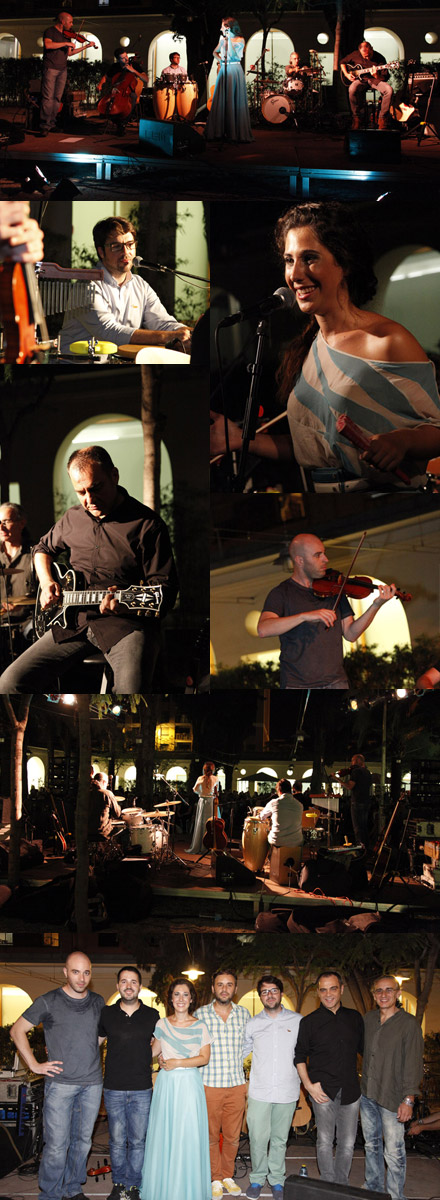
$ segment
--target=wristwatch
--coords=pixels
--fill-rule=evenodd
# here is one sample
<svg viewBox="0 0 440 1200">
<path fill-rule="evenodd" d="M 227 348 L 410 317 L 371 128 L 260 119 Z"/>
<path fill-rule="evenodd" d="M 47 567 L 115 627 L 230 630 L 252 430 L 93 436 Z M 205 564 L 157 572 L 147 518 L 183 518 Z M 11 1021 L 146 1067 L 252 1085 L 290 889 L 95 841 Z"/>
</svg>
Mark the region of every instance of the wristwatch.
<svg viewBox="0 0 440 1200">
<path fill-rule="evenodd" d="M 414 1105 L 414 1100 L 413 1100 L 409 1097 L 405 1097 L 403 1101 L 403 1103 L 409 1106 L 413 1107 Z"/>
</svg>

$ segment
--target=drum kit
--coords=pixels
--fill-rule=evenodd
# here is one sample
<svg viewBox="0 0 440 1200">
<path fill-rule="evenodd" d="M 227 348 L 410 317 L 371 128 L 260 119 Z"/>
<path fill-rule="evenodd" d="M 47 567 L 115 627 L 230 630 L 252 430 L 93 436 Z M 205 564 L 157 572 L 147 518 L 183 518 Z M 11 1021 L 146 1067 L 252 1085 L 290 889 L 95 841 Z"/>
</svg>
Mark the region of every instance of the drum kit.
<svg viewBox="0 0 440 1200">
<path fill-rule="evenodd" d="M 153 810 L 147 811 L 139 807 L 131 807 L 121 812 L 121 820 L 112 821 L 113 831 L 116 836 L 124 830 L 128 830 L 128 838 L 132 853 L 136 849 L 141 856 L 150 856 L 152 863 L 157 869 L 166 862 L 177 858 L 172 849 L 172 824 L 176 807 L 181 804 L 180 800 L 173 799 L 161 803 L 155 806 Z"/>
<path fill-rule="evenodd" d="M 259 114 L 261 122 L 265 125 L 298 125 L 300 120 L 315 112 L 321 103 L 322 78 L 324 69 L 316 57 L 312 66 L 298 68 L 294 75 L 286 76 L 280 85 L 276 85 L 272 77 L 261 78 L 258 62 L 252 70 L 256 75 L 253 92 L 253 109 Z"/>
<path fill-rule="evenodd" d="M 198 84 L 192 80 L 184 80 L 174 85 L 157 79 L 153 88 L 153 106 L 156 119 L 163 121 L 182 121 L 192 123 L 196 114 L 198 98 Z"/>
</svg>

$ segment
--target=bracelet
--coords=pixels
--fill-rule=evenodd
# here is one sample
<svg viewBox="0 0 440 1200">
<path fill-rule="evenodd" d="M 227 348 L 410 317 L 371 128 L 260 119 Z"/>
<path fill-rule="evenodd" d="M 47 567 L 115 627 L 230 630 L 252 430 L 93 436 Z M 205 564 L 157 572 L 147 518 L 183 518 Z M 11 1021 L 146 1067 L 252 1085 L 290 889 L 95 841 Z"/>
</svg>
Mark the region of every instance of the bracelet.
<svg viewBox="0 0 440 1200">
<path fill-rule="evenodd" d="M 409 1097 L 405 1097 L 403 1103 L 408 1105 L 409 1106 L 413 1107 L 414 1105 L 414 1101 Z"/>
</svg>

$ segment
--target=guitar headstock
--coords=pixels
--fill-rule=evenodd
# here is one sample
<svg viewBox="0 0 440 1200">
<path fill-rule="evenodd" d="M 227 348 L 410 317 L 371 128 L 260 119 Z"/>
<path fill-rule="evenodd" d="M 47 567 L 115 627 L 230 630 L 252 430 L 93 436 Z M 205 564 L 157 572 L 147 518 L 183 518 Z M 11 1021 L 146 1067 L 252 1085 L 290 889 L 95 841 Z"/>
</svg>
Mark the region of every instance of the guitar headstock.
<svg viewBox="0 0 440 1200">
<path fill-rule="evenodd" d="M 141 584 L 139 585 L 132 585 L 128 588 L 124 590 L 123 595 L 119 597 L 119 601 L 123 606 L 141 613 L 149 612 L 159 616 L 163 598 L 163 589 L 162 585 L 151 585 Z"/>
</svg>

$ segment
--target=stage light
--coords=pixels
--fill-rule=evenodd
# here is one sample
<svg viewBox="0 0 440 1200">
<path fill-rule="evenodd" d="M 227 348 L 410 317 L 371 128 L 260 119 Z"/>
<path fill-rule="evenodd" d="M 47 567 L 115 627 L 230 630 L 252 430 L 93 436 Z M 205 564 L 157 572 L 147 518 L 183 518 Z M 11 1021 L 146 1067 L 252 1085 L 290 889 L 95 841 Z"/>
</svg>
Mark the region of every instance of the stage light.
<svg viewBox="0 0 440 1200">
<path fill-rule="evenodd" d="M 329 36 L 326 32 L 322 32 L 317 35 L 317 41 L 322 45 L 327 45 L 329 41 Z"/>
<path fill-rule="evenodd" d="M 26 177 L 22 186 L 22 190 L 27 193 L 31 192 L 40 191 L 46 186 L 49 186 L 49 182 L 37 164 L 35 164 L 30 168 L 30 172 Z"/>
<path fill-rule="evenodd" d="M 424 36 L 426 41 L 429 45 L 433 45 L 437 43 L 438 39 L 438 34 L 433 31 L 429 31 Z"/>
<path fill-rule="evenodd" d="M 73 706 L 75 704 L 76 700 L 76 695 L 72 694 L 63 694 L 61 698 L 62 698 L 63 703 L 64 703 L 69 706 Z"/>
<path fill-rule="evenodd" d="M 355 699 L 351 699 L 349 705 L 351 710 L 356 711 L 358 708 L 358 701 Z"/>
<path fill-rule="evenodd" d="M 191 968 L 182 971 L 182 975 L 187 976 L 190 981 L 194 983 L 197 979 L 205 974 L 205 972 L 198 969 L 194 964 Z"/>
<path fill-rule="evenodd" d="M 120 704 L 116 704 L 112 706 L 110 710 L 112 714 L 117 716 L 121 715 L 122 711 L 122 707 Z"/>
<path fill-rule="evenodd" d="M 396 695 L 398 699 L 402 699 L 406 697 L 408 693 L 407 689 L 403 688 L 399 689 L 396 689 Z"/>
<path fill-rule="evenodd" d="M 130 38 L 127 36 L 125 36 L 120 38 L 120 44 L 125 50 L 130 44 Z"/>
</svg>

